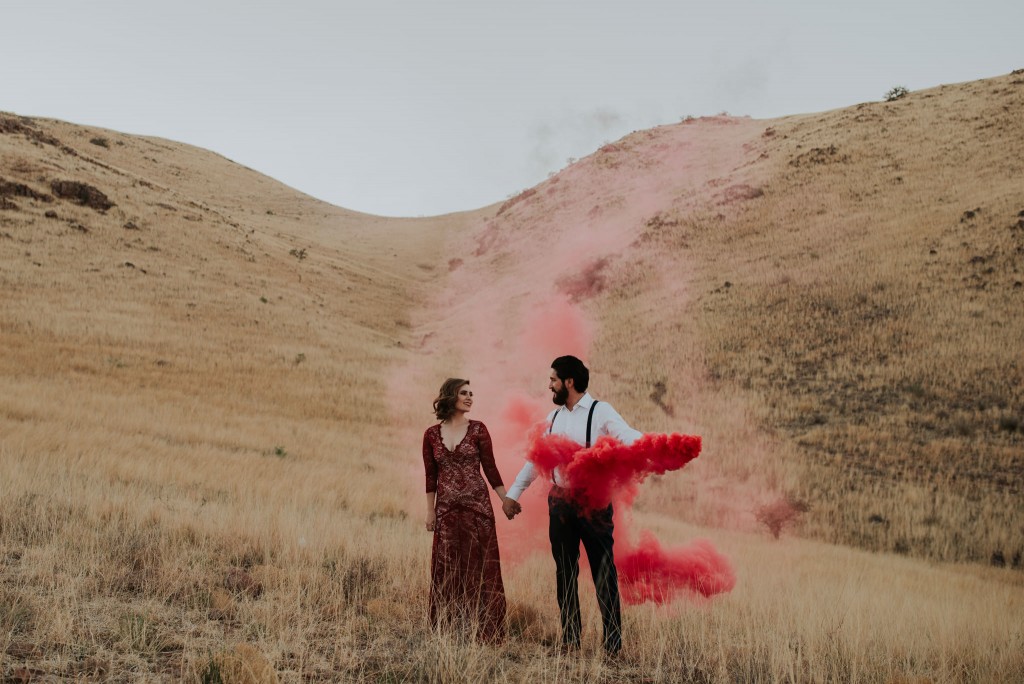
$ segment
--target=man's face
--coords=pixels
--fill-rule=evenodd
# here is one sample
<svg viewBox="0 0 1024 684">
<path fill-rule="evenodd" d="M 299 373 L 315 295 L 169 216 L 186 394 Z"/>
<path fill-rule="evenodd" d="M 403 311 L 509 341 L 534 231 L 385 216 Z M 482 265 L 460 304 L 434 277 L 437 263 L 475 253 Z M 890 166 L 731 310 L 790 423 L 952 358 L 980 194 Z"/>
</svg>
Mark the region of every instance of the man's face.
<svg viewBox="0 0 1024 684">
<path fill-rule="evenodd" d="M 564 381 L 559 379 L 553 368 L 549 377 L 549 389 L 553 392 L 552 402 L 559 406 L 564 406 L 569 398 L 568 389 Z"/>
</svg>

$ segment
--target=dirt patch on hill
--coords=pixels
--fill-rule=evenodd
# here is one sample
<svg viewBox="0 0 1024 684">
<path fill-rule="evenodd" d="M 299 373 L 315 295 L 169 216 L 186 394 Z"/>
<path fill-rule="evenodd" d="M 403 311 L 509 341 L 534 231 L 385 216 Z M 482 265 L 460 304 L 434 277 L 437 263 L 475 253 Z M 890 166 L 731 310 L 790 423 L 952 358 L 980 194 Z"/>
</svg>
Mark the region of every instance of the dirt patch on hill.
<svg viewBox="0 0 1024 684">
<path fill-rule="evenodd" d="M 0 197 L 21 197 L 40 200 L 44 202 L 53 202 L 52 196 L 38 192 L 25 184 L 8 181 L 0 176 Z"/>
<path fill-rule="evenodd" d="M 106 211 L 114 205 L 103 192 L 91 185 L 75 181 L 56 180 L 51 183 L 52 192 L 58 197 L 71 200 L 99 211 Z"/>
</svg>

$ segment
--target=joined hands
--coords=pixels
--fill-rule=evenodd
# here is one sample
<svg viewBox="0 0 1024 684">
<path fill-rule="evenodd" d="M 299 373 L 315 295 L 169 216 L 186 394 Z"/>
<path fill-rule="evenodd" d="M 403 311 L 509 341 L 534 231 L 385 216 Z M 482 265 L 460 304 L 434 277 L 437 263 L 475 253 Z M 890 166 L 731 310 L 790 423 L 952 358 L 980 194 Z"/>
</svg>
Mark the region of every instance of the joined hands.
<svg viewBox="0 0 1024 684">
<path fill-rule="evenodd" d="M 522 511 L 521 505 L 516 501 L 506 496 L 503 500 L 502 509 L 507 518 L 511 520 Z"/>
</svg>

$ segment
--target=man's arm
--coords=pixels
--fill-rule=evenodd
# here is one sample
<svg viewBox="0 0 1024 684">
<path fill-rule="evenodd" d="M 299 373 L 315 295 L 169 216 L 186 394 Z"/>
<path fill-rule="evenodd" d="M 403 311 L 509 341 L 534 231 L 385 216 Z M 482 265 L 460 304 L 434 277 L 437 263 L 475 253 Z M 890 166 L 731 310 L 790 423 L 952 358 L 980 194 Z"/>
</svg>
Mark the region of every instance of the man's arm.
<svg viewBox="0 0 1024 684">
<path fill-rule="evenodd" d="M 503 511 L 510 520 L 523 509 L 517 501 L 521 495 L 540 474 L 532 462 L 527 461 L 517 476 L 513 484 L 509 489 L 506 497 L 503 503 Z M 556 409 L 549 413 L 546 420 L 553 426 L 553 418 L 560 409 Z"/>
<path fill-rule="evenodd" d="M 509 489 L 507 494 L 508 498 L 517 501 L 522 494 L 538 476 L 538 471 L 532 462 L 527 461 L 517 476 L 513 484 Z"/>
<path fill-rule="evenodd" d="M 626 445 L 631 444 L 644 435 L 642 433 L 629 426 L 611 405 L 605 402 L 598 403 L 597 411 L 601 412 L 599 424 L 601 427 L 597 434 L 605 434 L 613 437 Z M 597 421 L 597 415 L 594 420 Z"/>
</svg>

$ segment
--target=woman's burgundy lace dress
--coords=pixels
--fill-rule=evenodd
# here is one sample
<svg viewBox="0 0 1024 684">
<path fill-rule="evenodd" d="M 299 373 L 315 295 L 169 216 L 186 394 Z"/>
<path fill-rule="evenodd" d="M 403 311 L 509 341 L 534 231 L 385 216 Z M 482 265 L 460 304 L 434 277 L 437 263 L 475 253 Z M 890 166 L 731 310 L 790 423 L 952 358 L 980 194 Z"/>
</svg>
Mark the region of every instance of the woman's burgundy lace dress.
<svg viewBox="0 0 1024 684">
<path fill-rule="evenodd" d="M 504 638 L 505 601 L 494 516 L 488 490 L 480 471 L 482 467 L 492 488 L 504 485 L 494 462 L 491 438 L 484 424 L 471 419 L 465 436 L 452 452 L 444 445 L 439 424 L 428 428 L 424 434 L 423 451 L 427 493 L 436 491 L 435 509 L 436 517 L 433 540 L 429 610 L 431 623 L 435 628 L 455 626 L 471 631 L 475 625 L 478 640 L 489 642 Z"/>
</svg>

